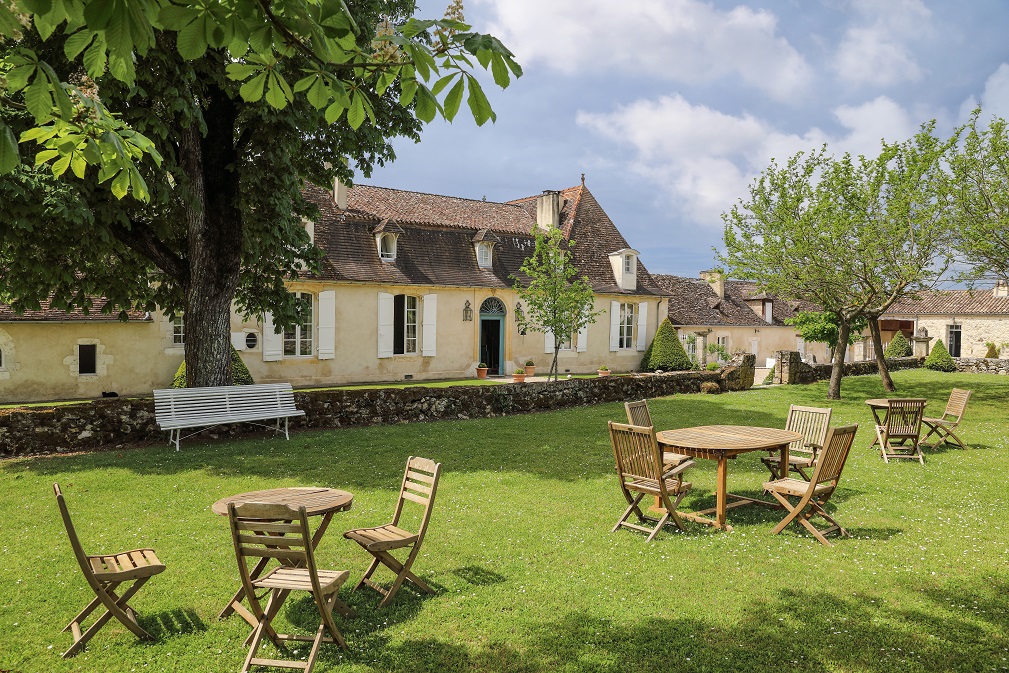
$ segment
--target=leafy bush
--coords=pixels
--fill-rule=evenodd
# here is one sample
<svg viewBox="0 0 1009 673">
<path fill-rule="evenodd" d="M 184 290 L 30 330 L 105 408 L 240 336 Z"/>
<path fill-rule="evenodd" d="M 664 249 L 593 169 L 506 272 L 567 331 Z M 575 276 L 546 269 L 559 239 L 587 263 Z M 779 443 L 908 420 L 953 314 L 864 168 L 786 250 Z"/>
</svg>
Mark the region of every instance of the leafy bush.
<svg viewBox="0 0 1009 673">
<path fill-rule="evenodd" d="M 716 371 L 720 368 L 718 362 L 709 362 L 706 366 L 706 370 L 711 371 Z"/>
<path fill-rule="evenodd" d="M 231 346 L 231 366 L 233 385 L 254 385 L 254 380 L 249 371 L 234 346 Z M 186 388 L 186 364 L 184 360 L 179 367 L 174 377 L 172 385 L 173 388 Z"/>
<path fill-rule="evenodd" d="M 941 340 L 937 340 L 934 346 L 924 362 L 924 367 L 933 371 L 952 372 L 957 371 L 957 367 L 955 362 Z"/>
<path fill-rule="evenodd" d="M 912 355 L 911 345 L 900 331 L 898 331 L 884 350 L 884 358 L 890 358 L 907 357 Z"/>
<path fill-rule="evenodd" d="M 649 369 L 649 363 L 651 356 L 654 343 L 654 338 L 649 344 L 642 357 L 639 367 L 639 371 L 645 372 L 654 370 Z"/>
<path fill-rule="evenodd" d="M 773 384 L 775 371 L 775 366 L 772 366 L 769 370 L 767 374 L 761 383 L 761 385 L 769 385 Z"/>
<path fill-rule="evenodd" d="M 657 331 L 651 347 L 651 352 L 648 364 L 647 371 L 684 371 L 692 369 L 693 365 L 686 353 L 678 337 L 675 329 L 667 317 L 662 323 Z"/>
<path fill-rule="evenodd" d="M 1000 349 L 996 346 L 994 342 L 989 341 L 985 344 L 987 348 L 986 353 L 984 357 L 988 359 L 993 359 L 998 358 L 1000 353 Z"/>
</svg>

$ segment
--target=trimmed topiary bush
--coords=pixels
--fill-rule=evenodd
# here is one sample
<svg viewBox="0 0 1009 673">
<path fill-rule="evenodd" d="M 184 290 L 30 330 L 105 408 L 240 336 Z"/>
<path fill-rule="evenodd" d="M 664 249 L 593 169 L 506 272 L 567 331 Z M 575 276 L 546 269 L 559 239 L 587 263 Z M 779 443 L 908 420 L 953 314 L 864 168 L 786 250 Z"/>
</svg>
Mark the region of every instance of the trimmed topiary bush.
<svg viewBox="0 0 1009 673">
<path fill-rule="evenodd" d="M 665 371 L 685 371 L 693 368 L 693 364 L 684 349 L 671 322 L 667 318 L 662 323 L 657 331 L 651 347 L 652 351 L 648 363 L 648 371 L 660 370 Z"/>
<path fill-rule="evenodd" d="M 231 366 L 233 385 L 254 385 L 254 379 L 235 348 L 231 345 Z M 173 380 L 172 388 L 186 388 L 186 364 L 184 360 L 180 365 Z"/>
<path fill-rule="evenodd" d="M 957 371 L 957 367 L 955 362 L 941 340 L 937 340 L 931 351 L 925 360 L 924 365 L 925 368 L 936 371 L 949 372 Z"/>
<path fill-rule="evenodd" d="M 639 371 L 645 372 L 652 371 L 649 367 L 649 363 L 651 356 L 654 343 L 654 338 L 649 344 L 642 357 L 639 367 Z"/>
<path fill-rule="evenodd" d="M 987 351 L 984 357 L 987 359 L 995 359 L 999 358 L 1000 350 L 993 342 L 986 342 Z"/>
<path fill-rule="evenodd" d="M 912 354 L 912 349 L 910 344 L 901 332 L 898 331 L 884 350 L 884 358 L 890 358 L 907 357 Z"/>
</svg>

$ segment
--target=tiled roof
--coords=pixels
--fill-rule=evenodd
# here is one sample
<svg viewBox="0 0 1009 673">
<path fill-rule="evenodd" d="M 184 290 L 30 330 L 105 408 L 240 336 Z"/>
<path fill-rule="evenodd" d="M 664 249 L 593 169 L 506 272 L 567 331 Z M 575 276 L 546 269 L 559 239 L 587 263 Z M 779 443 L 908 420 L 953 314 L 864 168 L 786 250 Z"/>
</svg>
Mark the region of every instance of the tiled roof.
<svg viewBox="0 0 1009 673">
<path fill-rule="evenodd" d="M 759 292 L 754 282 L 726 280 L 724 297 L 719 299 L 713 285 L 704 279 L 664 275 L 654 275 L 655 282 L 670 296 L 668 303 L 669 318 L 674 325 L 766 326 L 770 324 L 782 326 L 785 319 L 793 317 L 797 312 L 819 310 L 815 305 L 807 302 L 787 302 Z M 746 300 L 761 300 L 772 299 L 772 323 L 768 323 L 746 304 Z"/>
<path fill-rule="evenodd" d="M 0 303 L 0 322 L 119 322 L 119 312 L 102 313 L 102 309 L 106 306 L 107 300 L 100 297 L 91 297 L 93 305 L 87 316 L 79 309 L 69 312 L 53 308 L 48 301 L 41 303 L 39 310 L 30 310 L 18 315 L 9 304 Z M 138 311 L 127 311 L 128 321 L 138 321 L 151 320 L 147 313 Z"/>
<path fill-rule="evenodd" d="M 348 190 L 348 210 L 340 212 L 328 191 L 310 185 L 304 193 L 321 211 L 315 226 L 315 242 L 327 254 L 321 279 L 365 283 L 437 285 L 497 288 L 512 287 L 524 260 L 533 252 L 536 197 L 530 197 L 509 203 L 496 203 L 359 185 Z M 663 294 L 639 260 L 637 288 L 634 292 L 619 290 L 607 254 L 629 246 L 584 185 L 562 191 L 561 229 L 569 240 L 574 238 L 573 260 L 580 273 L 588 277 L 596 293 L 635 294 Z M 403 231 L 397 242 L 396 260 L 383 263 L 378 257 L 373 233 L 376 223 L 386 220 L 400 226 Z M 493 268 L 483 269 L 478 266 L 473 244 L 477 240 L 497 241 L 493 253 Z"/>
<path fill-rule="evenodd" d="M 1009 314 L 1009 297 L 994 297 L 992 290 L 988 289 L 960 290 L 942 290 L 922 292 L 913 297 L 905 298 L 898 301 L 887 311 L 885 315 L 960 315 L 983 314 Z"/>
</svg>

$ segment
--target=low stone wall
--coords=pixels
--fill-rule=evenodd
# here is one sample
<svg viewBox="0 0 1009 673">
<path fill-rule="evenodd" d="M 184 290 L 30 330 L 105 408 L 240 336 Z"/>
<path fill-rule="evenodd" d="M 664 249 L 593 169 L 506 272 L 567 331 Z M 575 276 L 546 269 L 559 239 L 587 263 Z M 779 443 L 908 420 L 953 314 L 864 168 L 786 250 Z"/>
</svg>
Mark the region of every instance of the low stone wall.
<svg viewBox="0 0 1009 673">
<path fill-rule="evenodd" d="M 962 358 L 954 358 L 959 372 L 983 373 L 1003 375 L 1009 374 L 1009 359 L 973 358 Z"/>
<path fill-rule="evenodd" d="M 822 380 L 830 380 L 832 365 L 828 363 L 808 364 L 802 361 L 799 353 L 795 351 L 781 351 L 777 353 L 774 379 L 774 383 L 799 384 L 807 384 Z M 879 372 L 876 360 L 845 363 L 844 368 L 844 376 L 853 376 L 875 374 Z M 906 357 L 904 358 L 890 358 L 886 360 L 890 372 L 905 369 L 921 368 L 925 359 L 921 357 Z"/>
<path fill-rule="evenodd" d="M 372 389 L 295 392 L 296 405 L 307 414 L 291 421 L 292 427 L 329 428 L 451 419 L 478 418 L 670 395 L 677 393 L 699 393 L 703 383 L 710 382 L 721 391 L 743 390 L 752 386 L 755 361 L 753 355 L 745 355 L 717 372 L 691 372 L 565 380 L 549 383 L 431 388 L 418 385 L 400 389 Z M 0 412 L 0 456 L 16 456 L 89 450 L 122 448 L 127 445 L 157 442 L 167 443 L 167 435 L 156 427 L 153 399 L 112 398 L 65 406 L 24 408 Z M 210 436 L 232 436 L 262 429 L 246 423 L 212 429 Z"/>
</svg>

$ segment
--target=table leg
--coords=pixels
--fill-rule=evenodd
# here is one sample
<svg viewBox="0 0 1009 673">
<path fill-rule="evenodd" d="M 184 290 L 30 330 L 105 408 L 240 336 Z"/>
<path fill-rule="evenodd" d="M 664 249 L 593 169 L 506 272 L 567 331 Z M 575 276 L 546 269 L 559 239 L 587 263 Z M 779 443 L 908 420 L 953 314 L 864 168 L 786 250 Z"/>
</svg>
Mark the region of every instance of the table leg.
<svg viewBox="0 0 1009 673">
<path fill-rule="evenodd" d="M 725 455 L 721 455 L 718 459 L 717 472 L 716 509 L 716 520 L 717 528 L 726 529 L 727 481 L 727 464 L 728 460 Z"/>
<path fill-rule="evenodd" d="M 787 478 L 789 475 L 790 466 L 789 465 L 789 444 L 785 444 L 781 446 L 780 454 L 779 473 L 781 478 Z"/>
</svg>

